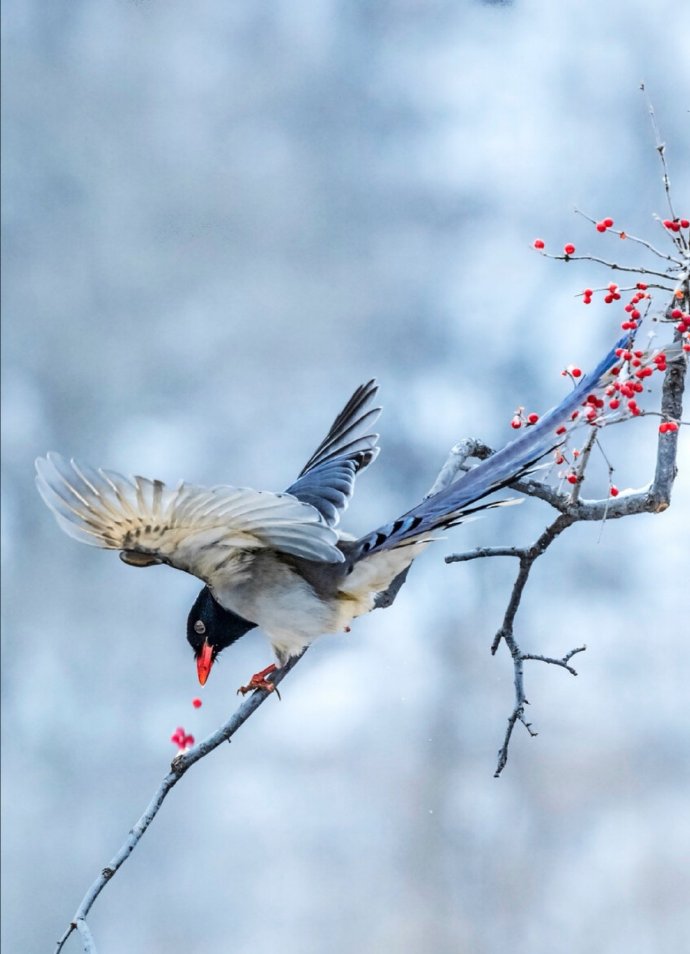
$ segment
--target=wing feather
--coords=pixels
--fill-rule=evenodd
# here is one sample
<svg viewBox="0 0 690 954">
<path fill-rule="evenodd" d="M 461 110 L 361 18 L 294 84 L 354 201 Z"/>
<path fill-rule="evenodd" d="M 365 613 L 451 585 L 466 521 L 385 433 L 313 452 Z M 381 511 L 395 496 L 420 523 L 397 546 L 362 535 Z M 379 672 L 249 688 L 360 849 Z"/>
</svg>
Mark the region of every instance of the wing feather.
<svg viewBox="0 0 690 954">
<path fill-rule="evenodd" d="M 310 458 L 298 478 L 286 491 L 318 509 L 330 526 L 336 526 L 354 491 L 355 478 L 358 472 L 370 464 L 378 454 L 378 433 L 366 433 L 375 423 L 381 412 L 381 407 L 368 408 L 379 388 L 373 379 L 357 389 L 333 423 L 327 435 Z"/>
<path fill-rule="evenodd" d="M 279 494 L 229 486 L 205 488 L 181 482 L 172 490 L 160 481 L 141 477 L 126 478 L 117 472 L 93 468 L 50 453 L 36 462 L 38 490 L 63 530 L 75 539 L 93 546 L 151 555 L 173 566 L 206 579 L 210 557 L 213 564 L 230 551 L 269 548 L 306 559 L 334 563 L 343 561 L 342 553 L 336 548 L 337 536 L 317 509 L 289 494 Z"/>
</svg>

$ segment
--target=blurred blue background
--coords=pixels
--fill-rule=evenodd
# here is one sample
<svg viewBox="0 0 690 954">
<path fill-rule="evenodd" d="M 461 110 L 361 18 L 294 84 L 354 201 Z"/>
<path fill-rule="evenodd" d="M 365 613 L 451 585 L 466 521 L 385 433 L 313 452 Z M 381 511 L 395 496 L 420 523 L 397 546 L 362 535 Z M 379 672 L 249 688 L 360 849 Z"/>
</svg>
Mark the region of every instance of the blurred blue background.
<svg viewBox="0 0 690 954">
<path fill-rule="evenodd" d="M 508 439 L 515 406 L 544 411 L 563 395 L 565 364 L 592 365 L 617 336 L 621 312 L 575 298 L 582 287 L 607 285 L 612 276 L 592 266 L 546 262 L 529 248 L 538 234 L 556 251 L 567 241 L 616 261 L 639 261 L 638 251 L 571 215 L 574 205 L 663 244 L 653 213 L 666 217 L 658 158 L 639 83 L 647 82 L 667 146 L 678 212 L 688 214 L 690 177 L 688 116 L 690 8 L 672 0 L 501 4 L 444 0 L 221 2 L 95 0 L 6 0 L 4 17 L 4 628 L 4 941 L 8 952 L 50 951 L 87 888 L 142 811 L 174 753 L 169 736 L 178 724 L 202 738 L 234 710 L 236 686 L 271 660 L 267 642 L 257 631 L 221 659 L 195 711 L 196 673 L 183 629 L 198 582 L 162 567 L 134 571 L 111 554 L 77 545 L 60 532 L 33 488 L 33 458 L 50 448 L 128 473 L 280 489 L 293 479 L 354 387 L 374 374 L 381 381 L 383 454 L 361 481 L 344 529 L 362 533 L 418 502 L 457 439 L 477 435 L 495 446 Z M 537 740 L 517 731 L 503 778 L 491 777 L 513 697 L 508 653 L 488 654 L 516 569 L 511 560 L 444 566 L 444 554 L 482 544 L 531 543 L 551 517 L 547 506 L 534 500 L 453 531 L 417 563 L 394 607 L 359 621 L 349 637 L 325 637 L 233 742 L 199 764 L 171 796 L 142 844 L 97 903 L 90 920 L 101 954 L 421 952 L 655 954 L 687 943 L 690 839 L 687 687 L 690 671 L 685 599 L 690 456 L 685 441 L 673 507 L 666 514 L 572 528 L 537 567 L 517 621 L 523 648 L 558 655 L 586 641 L 576 680 L 559 669 L 530 664 L 526 684 Z M 651 418 L 608 430 L 603 439 L 620 487 L 641 486 L 652 477 L 656 422 Z M 606 494 L 602 464 L 586 495 Z"/>
</svg>

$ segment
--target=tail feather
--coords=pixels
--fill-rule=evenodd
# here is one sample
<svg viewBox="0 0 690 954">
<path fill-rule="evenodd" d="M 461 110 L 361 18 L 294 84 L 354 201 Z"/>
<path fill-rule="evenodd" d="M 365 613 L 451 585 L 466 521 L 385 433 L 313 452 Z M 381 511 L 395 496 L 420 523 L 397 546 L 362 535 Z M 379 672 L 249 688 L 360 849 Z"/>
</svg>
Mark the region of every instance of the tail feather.
<svg viewBox="0 0 690 954">
<path fill-rule="evenodd" d="M 590 392 L 601 386 L 605 377 L 618 360 L 617 350 L 629 343 L 629 336 L 625 336 L 605 355 L 592 372 L 584 376 L 572 392 L 558 405 L 543 415 L 538 422 L 516 439 L 457 479 L 437 494 L 423 501 L 407 513 L 361 538 L 350 551 L 349 558 L 352 563 L 379 550 L 398 547 L 432 531 L 457 524 L 468 514 L 496 505 L 495 502 L 473 506 L 478 501 L 530 472 L 545 455 L 564 443 L 570 431 L 581 422 L 570 420 L 573 412 L 578 410 Z M 567 432 L 560 434 L 556 432 L 564 425 Z"/>
</svg>

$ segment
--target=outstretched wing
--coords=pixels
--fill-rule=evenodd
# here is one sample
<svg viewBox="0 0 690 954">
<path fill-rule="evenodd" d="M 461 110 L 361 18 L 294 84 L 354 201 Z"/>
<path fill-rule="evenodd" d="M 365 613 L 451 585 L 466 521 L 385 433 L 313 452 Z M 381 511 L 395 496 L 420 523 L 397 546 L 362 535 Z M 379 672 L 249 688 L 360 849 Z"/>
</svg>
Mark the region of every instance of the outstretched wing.
<svg viewBox="0 0 690 954">
<path fill-rule="evenodd" d="M 278 494 L 228 486 L 205 488 L 181 482 L 176 488 L 168 488 L 163 482 L 140 477 L 126 478 L 116 472 L 98 469 L 50 453 L 36 461 L 38 490 L 63 530 L 75 539 L 94 546 L 123 551 L 127 562 L 141 564 L 163 562 L 208 581 L 216 570 L 242 551 L 269 548 L 307 559 L 333 563 L 342 562 L 343 556 L 336 547 L 337 534 L 325 522 L 318 510 L 288 494 Z"/>
<path fill-rule="evenodd" d="M 378 433 L 366 433 L 375 423 L 381 412 L 381 407 L 369 407 L 379 388 L 373 379 L 357 389 L 332 425 L 327 435 L 304 467 L 297 481 L 285 491 L 316 508 L 331 527 L 336 526 L 353 493 L 356 474 L 375 459 L 379 451 L 377 445 Z"/>
</svg>

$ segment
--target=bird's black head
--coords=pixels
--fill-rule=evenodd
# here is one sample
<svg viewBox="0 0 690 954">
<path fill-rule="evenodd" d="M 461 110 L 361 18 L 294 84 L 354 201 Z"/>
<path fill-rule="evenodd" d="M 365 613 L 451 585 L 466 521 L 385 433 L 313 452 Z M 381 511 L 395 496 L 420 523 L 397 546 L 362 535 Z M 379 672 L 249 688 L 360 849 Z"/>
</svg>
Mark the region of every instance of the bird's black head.
<svg viewBox="0 0 690 954">
<path fill-rule="evenodd" d="M 199 681 L 203 686 L 207 679 L 214 661 L 219 653 L 257 625 L 224 608 L 215 600 L 208 587 L 204 587 L 199 594 L 189 614 L 187 624 L 187 639 L 194 651 Z"/>
</svg>

